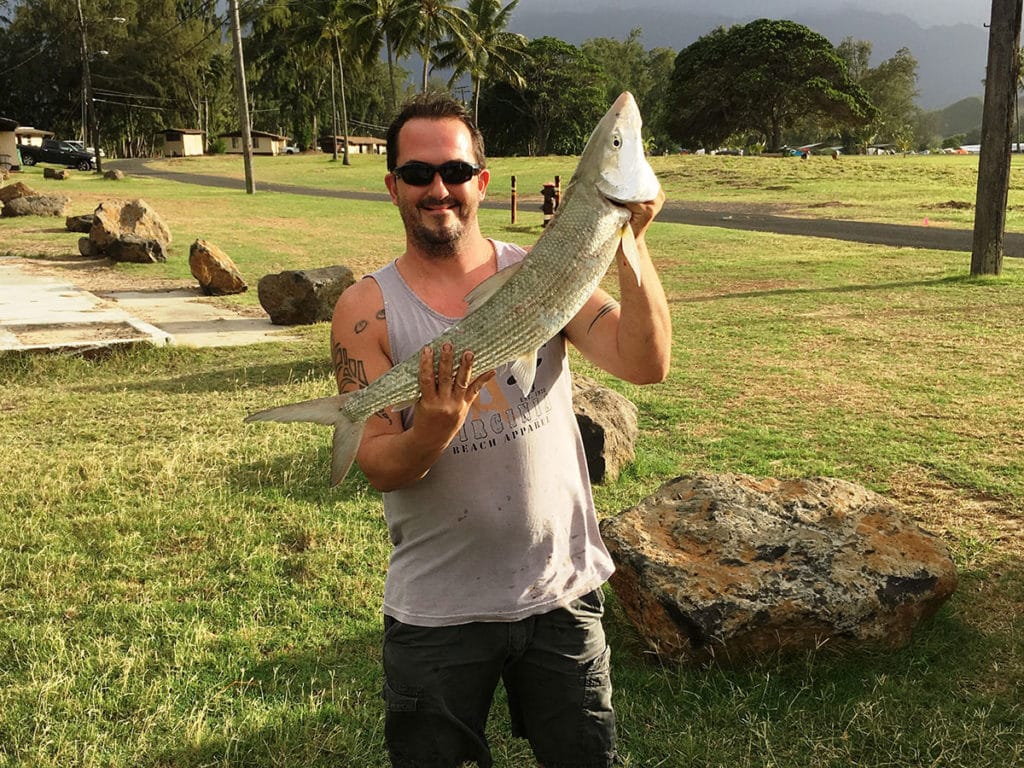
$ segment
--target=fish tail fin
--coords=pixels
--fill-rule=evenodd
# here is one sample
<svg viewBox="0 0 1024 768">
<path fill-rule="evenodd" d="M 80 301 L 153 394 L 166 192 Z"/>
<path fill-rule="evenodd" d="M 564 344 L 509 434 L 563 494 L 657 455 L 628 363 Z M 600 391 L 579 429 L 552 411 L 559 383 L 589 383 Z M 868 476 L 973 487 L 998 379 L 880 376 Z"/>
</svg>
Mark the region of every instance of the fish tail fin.
<svg viewBox="0 0 1024 768">
<path fill-rule="evenodd" d="M 335 427 L 332 444 L 332 465 L 331 482 L 332 488 L 344 480 L 354 461 L 364 430 L 365 422 L 354 422 L 341 410 L 348 394 L 340 394 L 271 408 L 251 414 L 244 419 L 245 422 L 265 421 L 286 422 L 309 422 Z"/>
<path fill-rule="evenodd" d="M 347 475 L 353 463 L 361 441 L 365 426 L 365 422 L 355 423 L 342 414 L 336 420 L 332 444 L 331 487 L 334 487 L 343 481 Z"/>
</svg>

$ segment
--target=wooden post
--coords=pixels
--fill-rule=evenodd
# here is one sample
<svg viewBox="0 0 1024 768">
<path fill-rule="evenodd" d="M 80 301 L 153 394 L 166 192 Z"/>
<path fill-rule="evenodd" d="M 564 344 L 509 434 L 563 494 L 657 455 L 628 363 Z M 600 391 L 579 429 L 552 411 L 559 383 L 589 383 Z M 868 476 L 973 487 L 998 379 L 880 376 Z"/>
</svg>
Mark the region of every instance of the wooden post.
<svg viewBox="0 0 1024 768">
<path fill-rule="evenodd" d="M 238 0 L 230 0 L 231 28 L 238 92 L 240 117 L 242 137 L 243 159 L 246 193 L 252 195 L 255 191 L 255 186 L 253 170 L 253 154 L 251 130 L 245 74 L 241 32 L 240 28 Z"/>
<path fill-rule="evenodd" d="M 971 276 L 1001 274 L 1011 157 L 1010 148 L 1012 137 L 1013 101 L 1018 86 L 1019 68 L 1019 47 L 1022 10 L 1022 0 L 992 0 L 992 4 L 981 140 L 971 267 Z"/>
<path fill-rule="evenodd" d="M 517 185 L 516 176 L 511 176 L 511 224 L 514 225 L 517 223 Z"/>
</svg>

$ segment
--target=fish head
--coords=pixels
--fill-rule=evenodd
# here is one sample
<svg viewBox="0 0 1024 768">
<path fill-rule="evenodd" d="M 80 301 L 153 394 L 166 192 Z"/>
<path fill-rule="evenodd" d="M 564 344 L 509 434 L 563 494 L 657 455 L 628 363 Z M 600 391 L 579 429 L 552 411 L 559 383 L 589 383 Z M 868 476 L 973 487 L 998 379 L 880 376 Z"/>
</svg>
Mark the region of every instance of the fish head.
<svg viewBox="0 0 1024 768">
<path fill-rule="evenodd" d="M 618 98 L 594 129 L 578 164 L 576 175 L 580 179 L 592 182 L 602 196 L 615 203 L 645 202 L 657 198 L 660 185 L 645 156 L 641 129 L 642 119 L 635 100 L 631 93 L 625 91 Z"/>
</svg>

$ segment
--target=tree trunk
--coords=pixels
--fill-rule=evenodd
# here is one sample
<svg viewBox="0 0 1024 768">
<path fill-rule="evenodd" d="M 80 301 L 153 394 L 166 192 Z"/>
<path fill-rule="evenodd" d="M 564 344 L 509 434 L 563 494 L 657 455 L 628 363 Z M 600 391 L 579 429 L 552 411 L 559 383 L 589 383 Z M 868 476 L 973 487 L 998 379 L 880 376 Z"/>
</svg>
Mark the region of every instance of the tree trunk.
<svg viewBox="0 0 1024 768">
<path fill-rule="evenodd" d="M 971 270 L 972 276 L 1001 274 L 1006 211 L 1010 172 L 1010 147 L 1012 136 L 1013 108 L 1019 73 L 1019 58 L 1018 54 L 1023 0 L 992 0 L 991 18 L 980 153 Z"/>
</svg>

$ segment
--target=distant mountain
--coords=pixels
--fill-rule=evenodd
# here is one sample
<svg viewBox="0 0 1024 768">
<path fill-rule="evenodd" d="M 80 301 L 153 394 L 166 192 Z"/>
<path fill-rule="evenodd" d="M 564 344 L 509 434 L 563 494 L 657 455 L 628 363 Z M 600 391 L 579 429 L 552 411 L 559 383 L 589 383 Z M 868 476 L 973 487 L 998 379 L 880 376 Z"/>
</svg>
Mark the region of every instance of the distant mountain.
<svg viewBox="0 0 1024 768">
<path fill-rule="evenodd" d="M 983 94 L 983 80 L 987 56 L 988 32 L 982 25 L 961 24 L 925 28 L 906 17 L 862 10 L 848 6 L 834 11 L 812 9 L 789 18 L 819 32 L 836 45 L 847 37 L 872 42 L 872 66 L 889 58 L 902 47 L 906 47 L 918 62 L 918 106 L 928 110 L 941 109 L 962 99 Z M 509 29 L 531 38 L 549 35 L 577 44 L 594 37 L 625 38 L 632 29 L 639 27 L 643 32 L 642 42 L 646 48 L 665 47 L 678 51 L 716 27 L 749 22 L 755 15 L 737 16 L 699 11 L 665 9 L 641 2 L 631 3 L 629 8 L 605 6 L 596 7 L 576 0 L 553 0 L 542 5 L 524 3 L 513 13 Z"/>
<path fill-rule="evenodd" d="M 980 131 L 983 111 L 983 99 L 978 97 L 969 97 L 936 112 L 938 120 L 937 128 L 942 135 L 947 137 L 959 134 L 970 134 L 975 131 Z"/>
</svg>

